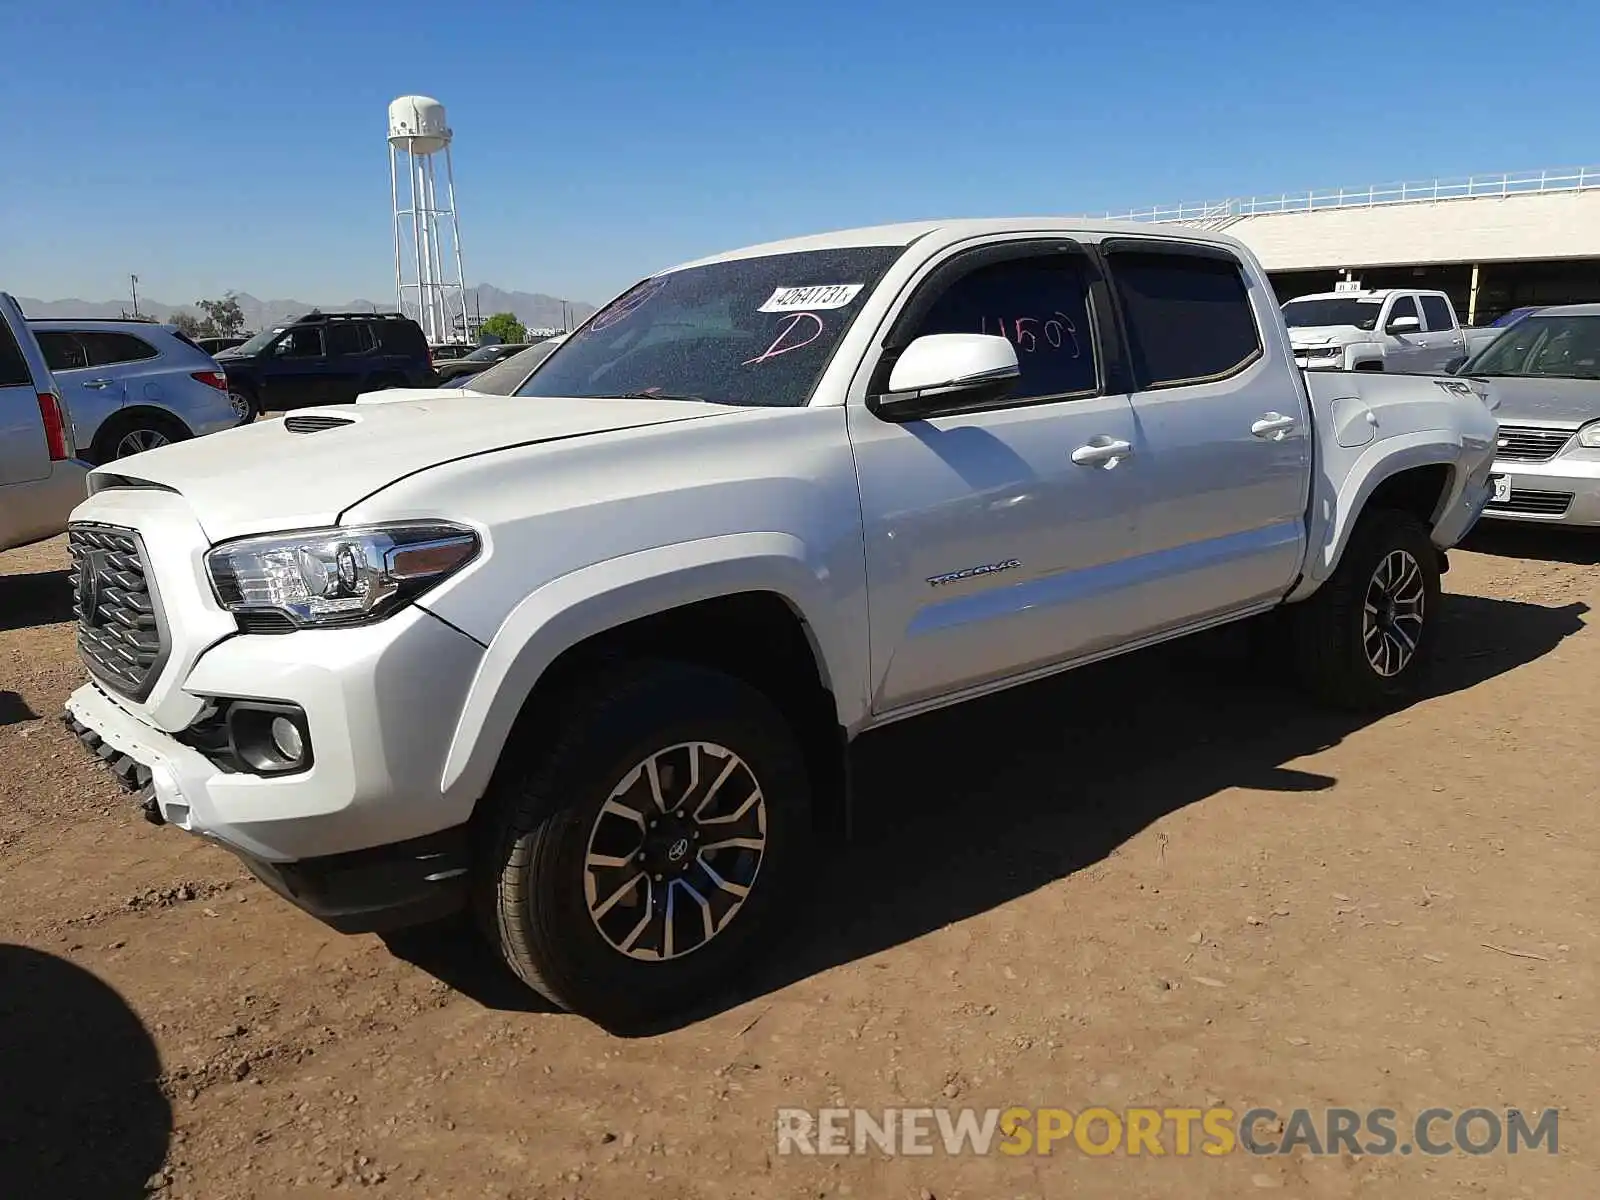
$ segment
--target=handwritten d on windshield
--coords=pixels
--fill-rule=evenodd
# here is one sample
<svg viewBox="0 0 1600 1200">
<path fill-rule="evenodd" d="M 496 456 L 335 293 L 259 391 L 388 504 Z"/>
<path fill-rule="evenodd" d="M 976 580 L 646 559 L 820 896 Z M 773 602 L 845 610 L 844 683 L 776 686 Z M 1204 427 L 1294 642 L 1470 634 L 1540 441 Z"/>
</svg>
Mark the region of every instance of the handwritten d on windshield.
<svg viewBox="0 0 1600 1200">
<path fill-rule="evenodd" d="M 775 339 L 761 355 L 746 361 L 740 365 L 757 365 L 779 356 L 805 347 L 819 338 L 824 328 L 821 318 L 810 312 L 797 312 L 786 317 L 783 325 Z"/>
</svg>

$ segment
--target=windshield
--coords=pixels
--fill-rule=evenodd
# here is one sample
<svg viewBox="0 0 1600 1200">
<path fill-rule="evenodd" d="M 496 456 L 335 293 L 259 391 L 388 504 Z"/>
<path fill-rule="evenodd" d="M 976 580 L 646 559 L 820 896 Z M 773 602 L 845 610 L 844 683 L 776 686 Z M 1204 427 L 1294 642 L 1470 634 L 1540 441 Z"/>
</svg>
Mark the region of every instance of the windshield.
<svg viewBox="0 0 1600 1200">
<path fill-rule="evenodd" d="M 503 361 L 466 377 L 462 384 L 465 389 L 481 394 L 506 396 L 513 394 L 529 375 L 560 343 L 554 339 L 517 352 Z"/>
<path fill-rule="evenodd" d="M 1353 326 L 1365 330 L 1374 330 L 1382 305 L 1382 297 L 1364 298 L 1334 298 L 1294 300 L 1283 306 L 1283 313 L 1288 328 L 1338 326 Z"/>
<path fill-rule="evenodd" d="M 714 263 L 648 279 L 623 294 L 589 320 L 519 389 L 517 395 L 591 397 L 659 396 L 727 404 L 795 407 L 806 404 L 834 349 L 874 287 L 905 248 L 876 246 L 806 251 Z"/>
<path fill-rule="evenodd" d="M 1600 316 L 1547 316 L 1531 315 L 1510 327 L 1458 372 L 1463 375 L 1494 376 L 1529 376 L 1592 379 L 1600 378 Z"/>
<path fill-rule="evenodd" d="M 259 332 L 243 342 L 236 348 L 240 354 L 254 355 L 263 352 L 271 342 L 286 330 L 287 326 L 279 326 Z"/>
</svg>

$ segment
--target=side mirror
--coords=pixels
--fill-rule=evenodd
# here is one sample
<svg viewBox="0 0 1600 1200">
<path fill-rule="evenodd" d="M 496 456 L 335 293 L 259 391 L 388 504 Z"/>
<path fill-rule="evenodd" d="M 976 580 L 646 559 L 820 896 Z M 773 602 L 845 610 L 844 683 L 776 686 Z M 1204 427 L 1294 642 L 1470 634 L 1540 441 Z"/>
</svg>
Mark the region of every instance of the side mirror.
<svg viewBox="0 0 1600 1200">
<path fill-rule="evenodd" d="M 1386 327 L 1386 332 L 1392 334 L 1415 333 L 1421 331 L 1421 322 L 1420 318 L 1412 316 L 1393 318 Z"/>
<path fill-rule="evenodd" d="M 1005 336 L 981 334 L 933 334 L 919 337 L 906 347 L 892 369 L 886 393 L 868 399 L 869 410 L 885 421 L 911 421 L 1005 398 L 1021 376 L 1015 348 Z"/>
<path fill-rule="evenodd" d="M 1444 373 L 1452 375 L 1458 374 L 1468 360 L 1466 355 L 1460 355 L 1452 358 L 1443 366 Z"/>
</svg>

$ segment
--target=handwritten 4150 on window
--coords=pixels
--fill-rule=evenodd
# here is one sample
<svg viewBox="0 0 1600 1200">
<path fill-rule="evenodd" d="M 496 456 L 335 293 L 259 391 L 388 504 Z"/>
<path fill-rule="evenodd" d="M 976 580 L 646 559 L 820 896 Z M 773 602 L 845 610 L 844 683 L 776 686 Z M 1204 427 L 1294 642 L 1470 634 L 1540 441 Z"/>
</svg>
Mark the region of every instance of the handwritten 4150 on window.
<svg viewBox="0 0 1600 1200">
<path fill-rule="evenodd" d="M 996 317 L 999 335 L 1007 338 L 1023 353 L 1066 351 L 1073 358 L 1081 357 L 1081 349 L 1075 324 L 1066 314 L 1057 311 L 1047 318 L 1019 317 L 1009 319 Z M 982 317 L 979 333 L 989 334 L 988 317 Z"/>
</svg>

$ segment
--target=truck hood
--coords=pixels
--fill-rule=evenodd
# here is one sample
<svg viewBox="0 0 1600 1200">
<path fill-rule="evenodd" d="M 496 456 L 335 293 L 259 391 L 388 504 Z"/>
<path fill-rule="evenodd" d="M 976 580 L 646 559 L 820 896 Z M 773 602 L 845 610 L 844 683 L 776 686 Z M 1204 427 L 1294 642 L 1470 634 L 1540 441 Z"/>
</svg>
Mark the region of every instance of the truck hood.
<svg viewBox="0 0 1600 1200">
<path fill-rule="evenodd" d="M 461 388 L 431 388 L 427 389 L 389 388 L 384 390 L 360 394 L 354 402 L 362 406 L 384 404 L 390 404 L 422 400 L 460 400 L 466 395 Z M 471 393 L 480 398 L 482 394 Z"/>
<path fill-rule="evenodd" d="M 212 541 L 258 533 L 334 525 L 343 511 L 390 484 L 434 466 L 500 450 L 670 422 L 707 418 L 741 411 L 725 406 L 686 401 L 468 396 L 445 392 L 442 398 L 409 398 L 392 403 L 328 406 L 177 443 L 115 461 L 90 472 L 90 494 L 112 487 L 154 485 L 185 496 L 201 526 Z M 293 432 L 288 422 L 348 421 L 311 432 Z"/>
<path fill-rule="evenodd" d="M 1600 380 L 1566 379 L 1560 378 L 1487 376 L 1485 380 L 1500 398 L 1501 403 L 1495 414 L 1498 421 L 1511 424 L 1528 421 L 1547 422 L 1576 426 L 1600 417 Z"/>
<path fill-rule="evenodd" d="M 1289 329 L 1291 347 L 1314 346 L 1337 344 L 1345 344 L 1368 340 L 1374 336 L 1372 331 L 1363 330 L 1355 326 L 1330 326 L 1326 327 L 1298 327 Z"/>
</svg>

